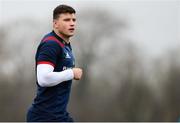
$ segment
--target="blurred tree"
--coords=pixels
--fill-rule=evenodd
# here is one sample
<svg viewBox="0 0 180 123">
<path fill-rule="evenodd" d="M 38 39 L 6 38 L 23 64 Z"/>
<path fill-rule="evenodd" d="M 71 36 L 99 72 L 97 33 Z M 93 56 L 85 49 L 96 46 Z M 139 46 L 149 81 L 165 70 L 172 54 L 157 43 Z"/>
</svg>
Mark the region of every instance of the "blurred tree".
<svg viewBox="0 0 180 123">
<path fill-rule="evenodd" d="M 90 82 L 90 71 L 93 64 L 96 60 L 97 55 L 100 51 L 98 50 L 100 46 L 104 43 L 108 43 L 106 39 L 112 39 L 113 41 L 113 35 L 114 37 L 117 33 L 120 37 L 121 33 L 119 32 L 124 29 L 126 27 L 126 23 L 125 20 L 119 19 L 113 16 L 109 13 L 102 10 L 94 9 L 91 8 L 92 10 L 90 14 L 88 11 L 85 11 L 79 15 L 79 24 L 80 28 L 77 33 L 76 39 L 74 40 L 77 40 L 74 45 L 77 47 L 79 47 L 80 52 L 78 52 L 78 57 L 79 65 L 83 67 L 84 73 L 83 79 L 79 82 L 78 88 L 79 92 L 78 92 L 79 97 L 81 97 L 81 95 L 85 97 L 86 93 L 85 93 L 88 88 L 88 82 Z M 108 48 L 113 47 L 114 44 L 112 44 L 116 42 L 112 41 L 111 46 L 107 47 Z"/>
<path fill-rule="evenodd" d="M 0 30 L 1 41 L 0 50 L 1 50 L 0 55 L 0 60 L 1 58 L 0 65 L 1 66 L 0 83 L 1 90 L 0 97 L 0 111 L 1 109 L 0 116 L 0 121 L 25 121 L 26 112 L 27 108 L 30 103 L 35 92 L 35 82 L 34 78 L 35 78 L 34 70 L 33 66 L 34 62 L 34 56 L 36 41 L 39 37 L 38 30 L 34 30 L 34 26 L 38 28 L 38 23 L 33 21 L 28 20 L 24 19 L 26 20 L 17 20 L 12 22 L 14 23 L 7 23 L 7 25 L 3 25 L 1 29 Z"/>
<path fill-rule="evenodd" d="M 105 57 L 99 55 L 102 53 L 101 48 L 105 48 L 113 50 L 113 48 L 116 43 L 116 41 L 120 40 L 122 34 L 120 33 L 126 28 L 127 28 L 126 20 L 122 19 L 118 19 L 109 13 L 102 10 L 95 9 L 91 9 L 91 13 L 87 12 L 89 11 L 84 11 L 84 12 L 80 14 L 78 18 L 80 18 L 78 24 L 80 26 L 77 32 L 74 45 L 76 50 L 78 65 L 83 68 L 83 76 L 82 80 L 78 83 L 74 89 L 73 96 L 71 97 L 75 97 L 71 103 L 73 106 L 70 107 L 76 107 L 74 110 L 76 111 L 79 110 L 78 113 L 77 119 L 81 116 L 80 120 L 86 120 L 89 118 L 87 114 L 92 114 L 91 110 L 95 110 L 96 106 L 94 102 L 95 100 L 93 99 L 98 99 L 98 97 L 91 92 L 96 93 L 97 93 L 97 90 L 93 90 L 96 85 L 92 85 L 93 81 L 98 83 L 97 79 L 93 79 L 93 77 L 92 73 L 94 73 L 92 69 L 95 63 L 98 63 L 98 65 L 103 66 L 99 64 L 104 61 L 109 61 L 109 58 L 106 56 L 112 56 L 109 51 L 105 53 Z M 100 70 L 98 66 L 98 72 L 102 72 L 107 70 L 106 66 L 105 66 Z M 99 81 L 102 81 L 104 77 L 99 77 L 102 79 Z M 92 103 L 94 106 L 94 108 L 92 108 Z M 108 46 L 107 46 L 103 44 L 108 44 Z M 75 102 L 76 106 L 73 104 Z M 83 112 L 86 111 L 86 113 Z M 103 84 L 102 82 L 100 83 Z M 94 114 L 95 115 L 98 113 Z"/>
<path fill-rule="evenodd" d="M 164 91 L 163 89 L 165 101 L 166 106 L 165 108 L 167 113 L 166 114 L 166 120 L 168 121 L 172 121 L 177 122 L 179 117 L 180 117 L 180 98 L 179 93 L 180 95 L 180 88 L 179 90 L 180 84 L 180 52 L 179 48 L 173 50 L 168 53 L 167 61 L 169 62 L 167 72 L 165 76 L 163 78 L 165 84 L 164 85 Z"/>
</svg>

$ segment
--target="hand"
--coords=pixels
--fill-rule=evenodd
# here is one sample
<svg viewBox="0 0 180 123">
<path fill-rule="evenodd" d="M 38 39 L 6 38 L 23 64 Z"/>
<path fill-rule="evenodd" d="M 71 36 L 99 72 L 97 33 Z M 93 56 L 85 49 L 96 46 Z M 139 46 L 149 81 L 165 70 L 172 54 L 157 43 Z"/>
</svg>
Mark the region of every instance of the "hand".
<svg viewBox="0 0 180 123">
<path fill-rule="evenodd" d="M 76 80 L 80 80 L 82 76 L 82 69 L 80 68 L 74 68 L 72 69 L 74 74 L 74 79 Z"/>
</svg>

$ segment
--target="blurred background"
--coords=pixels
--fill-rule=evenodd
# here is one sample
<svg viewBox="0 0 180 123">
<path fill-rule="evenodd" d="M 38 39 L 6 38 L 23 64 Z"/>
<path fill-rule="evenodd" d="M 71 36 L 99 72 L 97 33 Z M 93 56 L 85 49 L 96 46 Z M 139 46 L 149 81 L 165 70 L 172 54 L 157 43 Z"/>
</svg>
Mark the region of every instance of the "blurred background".
<svg viewBox="0 0 180 123">
<path fill-rule="evenodd" d="M 0 121 L 25 121 L 26 116 L 26 112 L 36 94 L 35 61 L 35 56 L 36 50 L 41 39 L 44 35 L 52 30 L 52 12 L 55 7 L 60 4 L 68 4 L 75 8 L 77 12 L 77 28 L 75 36 L 72 39 L 73 51 L 76 57 L 76 66 L 82 67 L 84 71 L 84 75 L 82 80 L 73 82 L 71 97 L 68 107 L 69 111 L 76 121 L 177 121 L 180 117 L 180 39 L 180 23 L 180 4 L 179 0 L 94 0 L 89 0 L 85 1 L 81 0 L 28 0 L 0 0 Z"/>
</svg>

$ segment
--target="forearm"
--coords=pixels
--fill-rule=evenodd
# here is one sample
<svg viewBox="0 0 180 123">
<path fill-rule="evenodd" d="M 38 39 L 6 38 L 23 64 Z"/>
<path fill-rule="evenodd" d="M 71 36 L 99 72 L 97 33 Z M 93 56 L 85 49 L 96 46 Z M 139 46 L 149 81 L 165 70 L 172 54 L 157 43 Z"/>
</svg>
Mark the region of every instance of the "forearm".
<svg viewBox="0 0 180 123">
<path fill-rule="evenodd" d="M 53 66 L 45 64 L 40 64 L 38 65 L 37 66 L 37 76 L 38 84 L 43 87 L 51 87 L 56 85 L 60 83 L 65 81 L 72 80 L 74 77 L 73 71 L 72 69 L 68 69 L 61 72 L 53 72 L 54 68 Z"/>
</svg>

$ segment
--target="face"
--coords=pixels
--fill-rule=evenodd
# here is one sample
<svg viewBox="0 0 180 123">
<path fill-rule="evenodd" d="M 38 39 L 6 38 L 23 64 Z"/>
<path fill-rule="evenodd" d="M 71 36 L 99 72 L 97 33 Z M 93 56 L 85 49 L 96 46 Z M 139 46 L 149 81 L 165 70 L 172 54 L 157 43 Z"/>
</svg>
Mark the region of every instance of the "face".
<svg viewBox="0 0 180 123">
<path fill-rule="evenodd" d="M 54 28 L 58 31 L 59 35 L 64 36 L 62 37 L 68 38 L 74 35 L 76 20 L 75 14 L 73 12 L 72 14 L 68 13 L 62 13 L 64 14 L 60 14 L 58 19 L 54 19 L 53 24 Z"/>
</svg>

